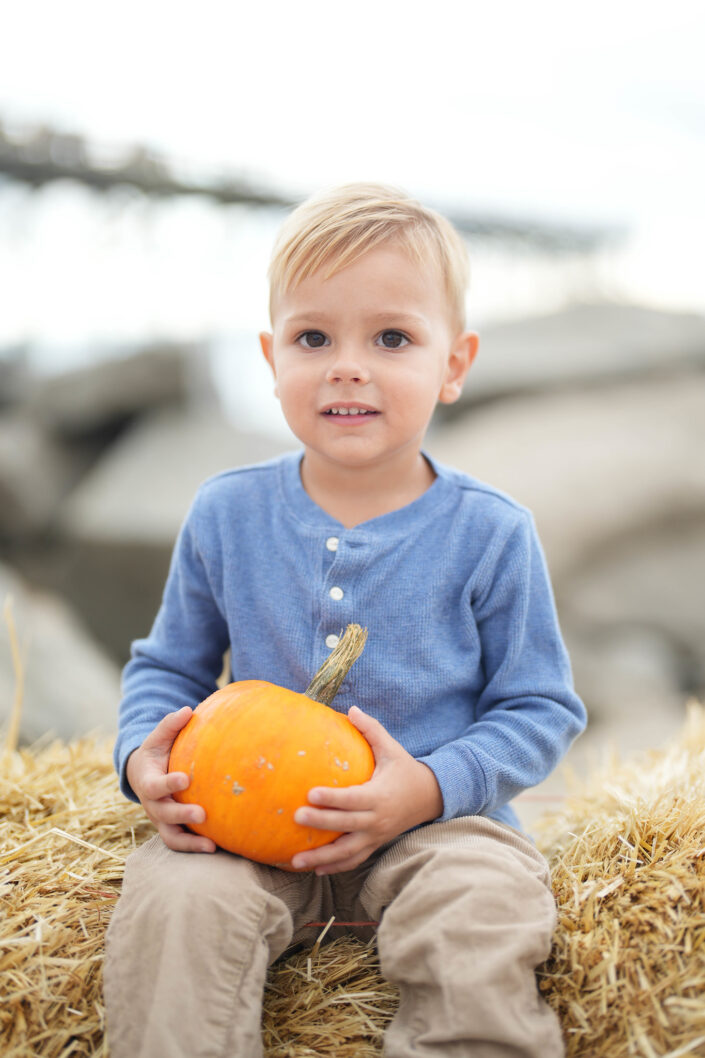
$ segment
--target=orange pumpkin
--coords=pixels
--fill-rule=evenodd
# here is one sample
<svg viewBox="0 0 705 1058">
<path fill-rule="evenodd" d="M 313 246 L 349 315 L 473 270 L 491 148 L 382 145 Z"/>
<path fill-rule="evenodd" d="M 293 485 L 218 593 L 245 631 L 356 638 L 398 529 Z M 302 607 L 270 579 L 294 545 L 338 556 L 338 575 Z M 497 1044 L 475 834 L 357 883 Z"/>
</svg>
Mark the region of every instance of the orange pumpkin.
<svg viewBox="0 0 705 1058">
<path fill-rule="evenodd" d="M 184 772 L 191 778 L 188 788 L 173 795 L 180 802 L 201 804 L 207 815 L 203 824 L 188 824 L 192 831 L 210 837 L 218 846 L 256 861 L 291 870 L 290 859 L 298 852 L 323 845 L 337 838 L 340 833 L 308 828 L 293 821 L 294 811 L 306 803 L 309 790 L 315 786 L 345 786 L 367 782 L 375 767 L 370 745 L 345 716 L 328 707 L 346 674 L 363 649 L 367 631 L 352 624 L 303 694 L 259 680 L 234 682 L 214 693 L 196 708 L 191 718 L 174 741 L 167 770 Z"/>
</svg>

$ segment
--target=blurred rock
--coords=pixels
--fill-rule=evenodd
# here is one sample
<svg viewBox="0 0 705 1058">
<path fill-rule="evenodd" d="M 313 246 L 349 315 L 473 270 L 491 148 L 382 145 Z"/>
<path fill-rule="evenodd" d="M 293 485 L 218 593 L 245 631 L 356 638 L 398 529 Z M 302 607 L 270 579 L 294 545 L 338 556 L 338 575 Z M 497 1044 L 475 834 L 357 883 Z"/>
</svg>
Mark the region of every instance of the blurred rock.
<svg viewBox="0 0 705 1058">
<path fill-rule="evenodd" d="M 649 673 L 648 680 L 639 679 L 638 671 L 630 664 L 627 673 L 632 697 L 640 703 L 640 711 L 665 698 L 664 684 L 668 682 L 679 698 L 705 694 L 705 515 L 699 520 L 675 521 L 669 524 L 642 527 L 639 533 L 618 541 L 601 541 L 592 558 L 571 576 L 569 592 L 563 592 L 562 609 L 565 618 L 578 633 L 573 638 L 587 649 L 600 649 L 602 654 L 637 659 L 636 645 L 641 644 L 642 671 Z M 604 684 L 604 673 L 584 666 L 584 680 L 595 685 Z M 594 701 L 605 700 L 605 693 L 596 690 L 592 695 Z M 655 676 L 657 667 L 663 678 Z"/>
<path fill-rule="evenodd" d="M 597 542 L 592 558 L 562 581 L 558 603 L 562 626 L 572 661 L 575 683 L 588 709 L 588 728 L 571 749 L 559 768 L 540 787 L 520 797 L 517 807 L 521 821 L 529 828 L 546 808 L 558 804 L 569 788 L 565 773 L 584 776 L 615 754 L 622 757 L 661 746 L 680 731 L 689 697 L 705 700 L 705 520 L 677 521 L 671 525 L 647 525 L 626 539 Z"/>
<path fill-rule="evenodd" d="M 628 732 L 628 741 L 635 745 L 652 717 L 662 717 L 680 709 L 689 696 L 683 689 L 681 678 L 681 658 L 678 646 L 667 628 L 659 629 L 648 624 L 580 625 L 578 634 L 571 618 L 564 616 L 563 625 L 571 657 L 576 685 L 589 708 L 591 726 L 608 727 L 614 731 L 621 728 Z"/>
<path fill-rule="evenodd" d="M 557 313 L 481 327 L 479 354 L 470 374 L 459 404 L 439 407 L 439 418 L 455 418 L 471 405 L 515 394 L 544 392 L 568 386 L 602 384 L 642 376 L 686 371 L 705 366 L 705 317 L 696 314 L 668 312 L 633 305 L 603 303 L 575 305 Z"/>
<path fill-rule="evenodd" d="M 25 681 L 20 730 L 21 743 L 29 743 L 50 732 L 66 740 L 96 730 L 112 735 L 117 725 L 117 710 L 120 698 L 120 676 L 116 665 L 94 641 L 73 612 L 59 599 L 50 595 L 30 590 L 20 578 L 5 566 L 0 565 L 0 610 L 10 595 L 13 600 L 12 612 L 21 653 Z M 0 630 L 0 728 L 7 728 L 15 698 L 16 683 L 7 624 L 3 621 Z"/>
<path fill-rule="evenodd" d="M 71 450 L 48 436 L 40 426 L 26 417 L 18 408 L 0 417 L 0 539 L 5 541 L 43 532 L 51 525 L 61 502 L 82 474 L 87 464 L 86 456 L 77 450 Z"/>
<path fill-rule="evenodd" d="M 146 348 L 128 357 L 94 363 L 87 367 L 42 380 L 36 386 L 29 403 L 29 413 L 52 432 L 61 437 L 78 438 L 104 433 L 113 433 L 142 414 L 156 407 L 183 405 L 198 399 L 216 399 L 208 368 L 206 352 L 197 346 L 164 345 Z"/>
<path fill-rule="evenodd" d="M 139 422 L 117 441 L 69 498 L 59 524 L 68 555 L 61 587 L 100 638 L 120 658 L 125 659 L 131 639 L 148 632 L 158 607 L 175 537 L 201 481 L 221 470 L 277 456 L 287 446 L 266 436 L 241 434 L 218 412 L 171 410 L 155 413 Z"/>
<path fill-rule="evenodd" d="M 542 784 L 519 797 L 515 805 L 521 821 L 529 830 L 546 809 L 558 808 L 561 801 L 571 789 L 573 777 L 585 777 L 615 757 L 622 758 L 661 747 L 680 732 L 686 717 L 687 697 L 681 683 L 681 661 L 678 650 L 669 635 L 644 625 L 574 626 L 569 619 L 564 628 L 573 666 L 576 685 L 588 708 L 588 727 L 572 746 L 558 768 Z"/>
<path fill-rule="evenodd" d="M 681 709 L 687 696 L 705 689 L 705 405 L 705 373 L 637 381 L 587 391 L 519 398 L 474 409 L 463 420 L 437 427 L 427 445 L 432 455 L 508 492 L 533 511 L 552 574 L 562 626 L 573 661 L 577 688 L 587 703 L 592 725 L 606 723 L 624 745 L 630 727 L 634 747 L 639 743 L 638 733 L 668 727 L 668 713 Z"/>
<path fill-rule="evenodd" d="M 217 408 L 212 410 L 181 411 L 173 409 L 155 412 L 137 423 L 117 441 L 71 496 L 60 519 L 63 532 L 84 540 L 153 543 L 170 547 L 198 486 L 208 477 L 222 470 L 270 458 L 282 452 L 287 445 L 265 435 L 240 433 Z"/>
<path fill-rule="evenodd" d="M 514 399 L 474 409 L 456 422 L 437 425 L 427 443 L 432 455 L 508 492 L 533 510 L 557 586 L 593 555 L 600 542 L 619 539 L 638 539 L 645 525 L 667 524 L 705 513 L 705 372 L 667 378 L 637 380 L 608 387 Z"/>
<path fill-rule="evenodd" d="M 29 373 L 27 349 L 24 345 L 1 349 L 0 354 L 0 410 L 15 405 L 25 398 L 28 392 L 29 384 Z"/>
</svg>

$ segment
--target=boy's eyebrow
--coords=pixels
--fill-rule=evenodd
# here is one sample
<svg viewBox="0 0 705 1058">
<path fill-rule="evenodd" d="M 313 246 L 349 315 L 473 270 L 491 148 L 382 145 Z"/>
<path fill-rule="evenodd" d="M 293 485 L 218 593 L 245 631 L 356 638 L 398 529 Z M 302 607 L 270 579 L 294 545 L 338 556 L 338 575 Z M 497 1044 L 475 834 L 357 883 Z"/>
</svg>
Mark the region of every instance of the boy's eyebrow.
<svg viewBox="0 0 705 1058">
<path fill-rule="evenodd" d="M 410 324 L 423 324 L 426 322 L 424 318 L 418 315 L 401 311 L 390 310 L 372 314 L 369 318 L 382 322 L 389 320 L 397 322 L 406 322 Z M 285 318 L 285 323 L 292 324 L 307 322 L 324 322 L 328 319 L 328 315 L 324 312 L 314 311 L 294 315 Z"/>
<path fill-rule="evenodd" d="M 296 323 L 310 321 L 323 321 L 327 319 L 326 313 L 321 312 L 312 311 L 310 312 L 302 313 L 295 315 L 285 317 L 285 323 Z"/>
</svg>

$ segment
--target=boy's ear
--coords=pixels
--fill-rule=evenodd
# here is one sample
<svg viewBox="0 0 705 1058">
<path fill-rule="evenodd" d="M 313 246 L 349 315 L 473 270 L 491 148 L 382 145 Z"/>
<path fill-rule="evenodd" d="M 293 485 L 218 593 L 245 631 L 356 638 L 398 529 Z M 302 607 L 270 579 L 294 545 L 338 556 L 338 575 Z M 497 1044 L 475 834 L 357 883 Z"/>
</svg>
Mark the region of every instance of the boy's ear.
<svg viewBox="0 0 705 1058">
<path fill-rule="evenodd" d="M 273 334 L 266 332 L 260 332 L 259 337 L 260 343 L 264 357 L 269 365 L 275 380 L 275 386 L 274 391 L 276 396 L 278 396 L 278 390 L 276 384 L 276 373 L 273 354 Z"/>
<path fill-rule="evenodd" d="M 260 332 L 259 337 L 262 352 L 271 369 L 274 373 L 273 350 L 273 334 L 266 332 Z"/>
<path fill-rule="evenodd" d="M 445 377 L 439 395 L 438 400 L 443 403 L 454 403 L 460 396 L 465 378 L 477 354 L 479 343 L 479 336 L 473 332 L 463 332 L 455 340 L 449 354 Z"/>
</svg>

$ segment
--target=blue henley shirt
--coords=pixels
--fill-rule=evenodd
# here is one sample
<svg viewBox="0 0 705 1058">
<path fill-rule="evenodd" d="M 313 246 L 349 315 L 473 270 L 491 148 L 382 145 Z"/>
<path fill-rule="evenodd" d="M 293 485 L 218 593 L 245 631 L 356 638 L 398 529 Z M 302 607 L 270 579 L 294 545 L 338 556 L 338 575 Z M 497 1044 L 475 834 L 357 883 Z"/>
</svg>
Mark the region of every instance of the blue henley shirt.
<svg viewBox="0 0 705 1058">
<path fill-rule="evenodd" d="M 573 689 L 569 660 L 561 637 L 546 565 L 530 512 L 500 491 L 428 458 L 437 476 L 429 489 L 409 505 L 348 529 L 317 506 L 301 486 L 301 452 L 215 475 L 200 487 L 178 536 L 160 610 L 148 637 L 135 641 L 125 670 L 115 761 L 125 796 L 137 800 L 124 775 L 127 759 L 166 713 L 201 701 L 215 690 L 225 651 L 230 647 L 232 680 L 262 679 L 302 692 L 348 622 L 369 628 L 367 644 L 333 703 L 343 713 L 354 703 L 376 718 L 407 751 L 433 769 L 443 795 L 443 819 L 480 813 L 519 827 L 510 799 L 547 776 L 585 725 L 585 708 Z"/>
</svg>

